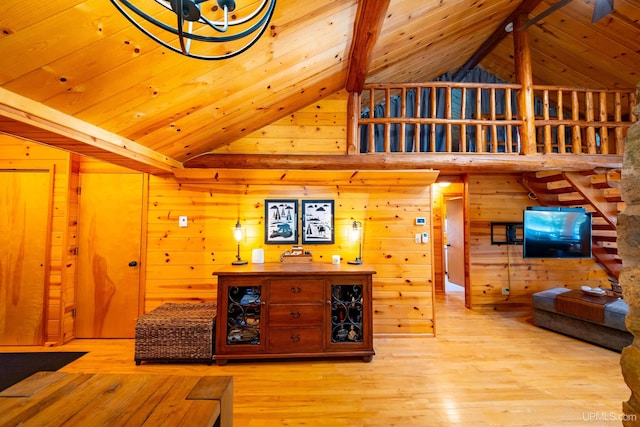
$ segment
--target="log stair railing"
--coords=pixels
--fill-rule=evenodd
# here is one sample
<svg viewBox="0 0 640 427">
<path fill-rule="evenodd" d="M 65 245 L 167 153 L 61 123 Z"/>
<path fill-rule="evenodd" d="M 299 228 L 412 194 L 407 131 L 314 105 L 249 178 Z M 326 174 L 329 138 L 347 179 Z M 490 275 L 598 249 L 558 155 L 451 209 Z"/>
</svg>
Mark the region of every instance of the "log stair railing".
<svg viewBox="0 0 640 427">
<path fill-rule="evenodd" d="M 622 267 L 621 260 L 617 248 L 617 214 L 624 209 L 624 204 L 621 199 L 618 184 L 620 180 L 620 171 L 610 169 L 591 171 L 582 173 L 577 172 L 548 171 L 527 173 L 523 174 L 523 183 L 542 206 L 584 207 L 587 211 L 592 213 L 592 254 L 596 261 L 601 264 L 611 277 L 617 280 Z"/>
</svg>

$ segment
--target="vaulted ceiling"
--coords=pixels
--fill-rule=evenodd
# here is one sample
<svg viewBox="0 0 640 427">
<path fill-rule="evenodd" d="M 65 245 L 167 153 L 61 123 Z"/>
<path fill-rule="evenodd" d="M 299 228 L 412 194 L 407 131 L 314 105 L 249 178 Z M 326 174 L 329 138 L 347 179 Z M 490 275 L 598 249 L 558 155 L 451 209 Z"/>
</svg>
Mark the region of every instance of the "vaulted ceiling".
<svg viewBox="0 0 640 427">
<path fill-rule="evenodd" d="M 593 0 L 572 0 L 544 18 L 538 16 L 558 2 L 545 0 L 386 0 L 279 0 L 270 26 L 255 46 L 238 56 L 222 61 L 202 61 L 168 51 L 133 27 L 108 0 L 57 0 L 51 3 L 34 0 L 7 0 L 0 2 L 0 87 L 148 148 L 179 163 L 205 152 L 213 151 L 344 88 L 361 72 L 366 83 L 427 82 L 446 72 L 456 73 L 461 67 L 478 65 L 506 81 L 515 81 L 512 36 L 503 29 L 519 7 L 528 11 L 534 83 L 595 88 L 633 88 L 640 80 L 640 3 L 636 0 L 614 0 L 614 12 L 592 24 Z M 0 119 L 0 131 L 10 132 L 8 124 Z"/>
</svg>

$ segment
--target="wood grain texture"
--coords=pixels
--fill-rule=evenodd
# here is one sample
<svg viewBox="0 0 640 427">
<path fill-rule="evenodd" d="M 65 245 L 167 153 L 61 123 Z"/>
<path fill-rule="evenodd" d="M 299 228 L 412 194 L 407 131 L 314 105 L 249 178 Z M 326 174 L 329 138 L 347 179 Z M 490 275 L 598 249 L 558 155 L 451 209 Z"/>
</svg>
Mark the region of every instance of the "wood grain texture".
<svg viewBox="0 0 640 427">
<path fill-rule="evenodd" d="M 48 294 L 48 284 L 50 232 L 50 209 L 52 197 L 51 175 L 48 170 L 34 171 L 14 171 L 0 170 L 0 186 L 3 190 L 0 199 L 0 245 L 3 249 L 0 253 L 0 328 L 0 344 L 40 345 L 44 343 L 45 335 L 45 305 Z"/>
<path fill-rule="evenodd" d="M 360 93 L 368 72 L 372 55 L 372 50 L 376 44 L 390 1 L 388 0 L 366 0 L 359 2 L 354 27 L 354 37 L 352 41 L 350 52 L 349 72 L 347 78 L 345 86 L 346 90 L 351 93 Z"/>
<path fill-rule="evenodd" d="M 229 377 L 215 377 L 201 378 L 193 376 L 138 374 L 39 372 L 4 391 L 0 396 L 1 422 L 8 425 L 28 424 L 77 425 L 127 425 L 132 426 L 155 425 L 175 425 L 210 426 L 220 421 L 217 425 L 229 427 L 232 423 L 233 378 Z"/>
<path fill-rule="evenodd" d="M 63 347 L 70 351 L 90 351 L 86 355 L 63 368 L 63 372 L 98 372 L 201 376 L 234 376 L 233 422 L 237 426 L 267 427 L 290 426 L 348 427 L 429 426 L 505 426 L 528 425 L 551 426 L 618 425 L 622 410 L 620 402 L 628 398 L 629 392 L 621 376 L 618 353 L 536 327 L 531 322 L 532 314 L 529 309 L 518 310 L 478 311 L 465 310 L 461 293 L 437 296 L 435 310 L 438 321 L 438 336 L 421 338 L 374 338 L 375 357 L 371 363 L 341 360 L 293 360 L 232 363 L 221 367 L 202 364 L 144 364 L 137 367 L 132 359 L 133 340 L 77 340 Z M 589 417 L 612 417 L 609 421 L 591 422 Z"/>
<path fill-rule="evenodd" d="M 231 238 L 231 229 L 239 217 L 245 229 L 245 235 L 241 245 L 241 258 L 250 259 L 251 248 L 264 248 L 266 262 L 279 262 L 280 255 L 291 246 L 264 244 L 264 201 L 268 199 L 335 199 L 335 243 L 330 245 L 308 245 L 315 263 L 330 264 L 332 254 L 340 254 L 343 263 L 356 258 L 358 249 L 349 239 L 349 230 L 354 219 L 364 222 L 363 258 L 366 264 L 377 271 L 373 284 L 374 306 L 378 291 L 392 290 L 408 299 L 385 302 L 374 314 L 374 333 L 404 333 L 433 334 L 433 314 L 432 265 L 430 245 L 415 244 L 414 236 L 425 227 L 415 225 L 414 218 L 418 216 L 426 217 L 429 228 L 430 194 L 428 186 L 407 186 L 400 189 L 386 185 L 314 185 L 269 185 L 185 184 L 168 177 L 150 177 L 148 252 L 145 310 L 149 310 L 167 301 L 215 300 L 217 281 L 213 273 L 223 267 L 230 267 L 238 247 Z M 179 215 L 186 215 L 190 221 L 187 228 L 179 228 L 177 220 Z"/>
<path fill-rule="evenodd" d="M 49 267 L 45 279 L 47 286 L 44 290 L 46 296 L 45 307 L 50 316 L 45 320 L 42 338 L 47 342 L 59 343 L 73 335 L 68 333 L 73 326 L 69 310 L 73 305 L 73 298 L 75 259 L 72 252 L 75 245 L 75 227 L 72 223 L 73 213 L 73 191 L 68 193 L 67 189 L 73 187 L 73 181 L 69 166 L 71 157 L 69 153 L 38 144 L 30 143 L 0 134 L 0 169 L 35 170 L 56 171 L 52 175 L 50 226 L 50 235 L 46 237 L 47 243 L 45 258 L 49 260 Z M 0 209 L 6 206 L 2 204 Z"/>
<path fill-rule="evenodd" d="M 553 287 L 565 287 L 578 290 L 583 284 L 594 288 L 608 283 L 608 275 L 594 259 L 522 259 L 522 246 L 498 245 L 491 245 L 490 224 L 493 221 L 521 222 L 523 208 L 539 205 L 536 201 L 529 198 L 528 191 L 521 185 L 519 175 L 496 175 L 490 176 L 472 175 L 469 179 L 469 215 L 471 238 L 470 242 L 471 260 L 470 268 L 472 295 L 472 307 L 477 309 L 497 307 L 516 304 L 529 305 L 531 293 Z M 506 296 L 501 295 L 501 290 L 504 286 L 511 289 L 510 295 Z"/>
<path fill-rule="evenodd" d="M 139 144 L 134 152 L 115 150 L 113 145 L 102 145 L 102 138 L 74 140 L 84 134 L 71 132 L 79 126 L 66 126 L 67 137 L 60 141 L 48 132 L 39 132 L 27 126 L 16 131 L 15 122 L 3 123 L 14 134 L 30 133 L 50 144 L 101 156 L 107 161 L 143 167 L 158 173 L 200 154 L 219 150 L 246 137 L 247 150 L 255 141 L 250 135 L 340 92 L 357 75 L 357 80 L 372 83 L 428 82 L 448 72 L 452 73 L 493 45 L 495 33 L 505 35 L 503 27 L 521 3 L 509 0 L 449 0 L 416 2 L 412 0 L 342 1 L 280 0 L 267 30 L 250 51 L 225 61 L 198 61 L 170 52 L 139 31 L 108 2 L 93 0 L 62 0 L 59 5 L 42 7 L 36 0 L 4 1 L 0 7 L 0 56 L 6 61 L 0 72 L 2 88 L 46 106 L 129 141 Z M 530 26 L 534 83 L 599 88 L 633 88 L 637 82 L 639 8 L 634 0 L 618 0 L 615 12 L 595 23 L 590 22 L 594 2 L 574 1 Z M 508 36 L 480 62 L 480 66 L 505 81 L 515 81 L 513 38 Z M 346 150 L 343 140 L 336 145 L 332 135 L 326 138 L 326 146 L 314 145 L 314 150 Z M 544 0 L 529 13 L 533 18 L 555 4 L 553 0 Z M 166 161 L 159 161 L 147 149 L 156 151 Z M 311 130 L 303 132 L 315 139 L 319 136 Z M 294 150 L 303 149 L 303 144 L 295 141 Z"/>
<path fill-rule="evenodd" d="M 78 264 L 77 315 L 76 332 L 78 337 L 89 338 L 130 338 L 134 337 L 135 321 L 139 314 L 139 298 L 141 286 L 141 268 L 143 221 L 143 174 L 82 173 L 80 177 L 81 187 L 79 217 L 79 245 Z"/>
</svg>

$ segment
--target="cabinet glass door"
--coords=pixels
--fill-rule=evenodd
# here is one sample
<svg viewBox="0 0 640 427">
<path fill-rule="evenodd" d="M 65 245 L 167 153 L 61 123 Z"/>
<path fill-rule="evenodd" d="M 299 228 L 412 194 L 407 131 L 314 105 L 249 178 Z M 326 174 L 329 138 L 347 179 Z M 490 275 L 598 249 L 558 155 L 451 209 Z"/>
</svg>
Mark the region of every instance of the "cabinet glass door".
<svg viewBox="0 0 640 427">
<path fill-rule="evenodd" d="M 226 338 L 226 344 L 230 346 L 249 345 L 261 345 L 261 332 L 260 328 L 262 311 L 262 286 L 229 286 L 227 294 L 227 315 Z"/>
<path fill-rule="evenodd" d="M 364 338 L 363 323 L 364 312 L 363 309 L 363 284 L 331 284 L 331 316 L 330 344 L 345 343 L 362 343 Z"/>
</svg>

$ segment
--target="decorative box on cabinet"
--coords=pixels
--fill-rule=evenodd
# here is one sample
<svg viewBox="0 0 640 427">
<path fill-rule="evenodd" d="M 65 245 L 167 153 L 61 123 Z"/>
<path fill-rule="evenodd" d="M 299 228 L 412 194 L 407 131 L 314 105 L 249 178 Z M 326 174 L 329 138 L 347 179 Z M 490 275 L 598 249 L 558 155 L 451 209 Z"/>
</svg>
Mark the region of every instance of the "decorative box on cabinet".
<svg viewBox="0 0 640 427">
<path fill-rule="evenodd" d="M 372 299 L 371 294 L 373 269 L 360 265 L 338 265 L 318 263 L 300 264 L 267 263 L 230 267 L 215 273 L 218 277 L 218 305 L 215 360 L 217 364 L 222 364 L 231 359 L 244 359 L 318 357 L 360 357 L 369 362 L 374 355 L 372 333 Z"/>
</svg>

